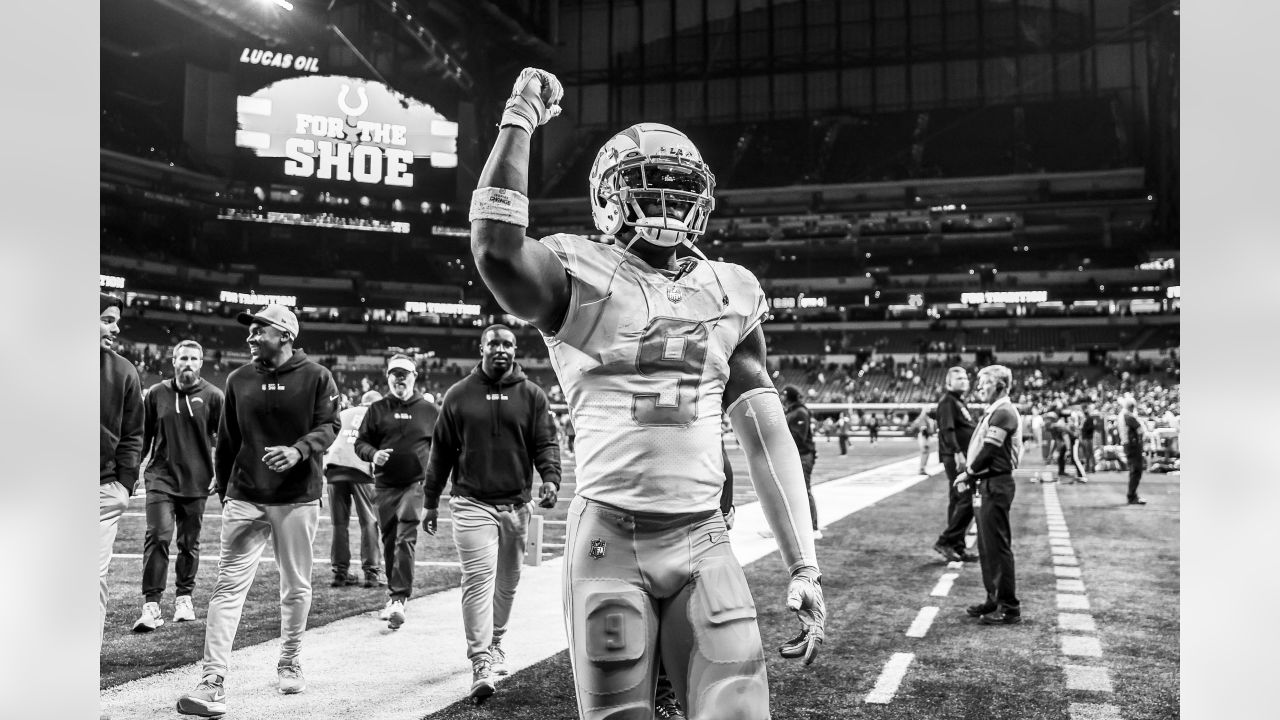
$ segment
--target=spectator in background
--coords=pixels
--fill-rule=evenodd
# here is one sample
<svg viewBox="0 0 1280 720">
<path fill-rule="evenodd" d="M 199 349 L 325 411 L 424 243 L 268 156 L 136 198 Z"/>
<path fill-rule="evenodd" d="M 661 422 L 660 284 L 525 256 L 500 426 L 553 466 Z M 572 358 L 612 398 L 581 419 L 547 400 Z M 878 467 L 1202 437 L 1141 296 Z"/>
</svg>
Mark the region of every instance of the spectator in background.
<svg viewBox="0 0 1280 720">
<path fill-rule="evenodd" d="M 910 425 L 915 434 L 920 454 L 919 475 L 928 475 L 926 468 L 930 451 L 930 440 L 933 434 L 933 420 L 929 414 L 929 409 L 922 408 Z"/>
<path fill-rule="evenodd" d="M 115 352 L 120 330 L 119 324 L 123 303 L 118 297 L 100 292 L 100 438 L 99 527 L 99 605 L 100 625 L 99 648 L 101 644 L 109 595 L 107 576 L 119 522 L 137 481 L 144 437 L 144 412 L 140 381 L 136 370 L 130 362 Z"/>
<path fill-rule="evenodd" d="M 561 477 L 559 450 L 545 392 L 529 380 L 516 362 L 516 336 L 506 325 L 492 325 L 483 331 L 480 344 L 481 360 L 468 376 L 446 391 L 440 420 L 435 429 L 428 471 L 423 528 L 430 535 L 436 534 L 439 498 L 452 474 L 451 511 L 454 541 L 461 565 L 462 606 L 468 657 L 474 669 L 470 696 L 478 703 L 494 693 L 493 674 L 506 675 L 506 657 L 502 645 L 521 572 L 530 512 L 534 467 L 540 476 L 539 503 L 542 508 L 555 508 Z"/>
<path fill-rule="evenodd" d="M 841 455 L 846 455 L 848 451 L 849 441 L 852 419 L 849 415 L 847 410 L 840 413 L 836 423 L 836 428 Z"/>
<path fill-rule="evenodd" d="M 356 455 L 374 466 L 375 497 L 381 533 L 389 599 L 381 614 L 393 631 L 402 626 L 406 618 L 406 603 L 412 594 L 417 530 L 423 504 L 423 483 L 426 478 L 433 432 L 440 414 L 436 406 L 426 401 L 416 388 L 417 371 L 413 360 L 401 353 L 390 358 L 387 371 L 389 395 L 370 405 L 359 429 L 355 446 Z"/>
<path fill-rule="evenodd" d="M 1129 474 L 1127 501 L 1131 505 L 1146 505 L 1146 500 L 1139 496 L 1137 492 L 1144 467 L 1143 449 L 1145 438 L 1145 427 L 1137 415 L 1137 403 L 1134 397 L 1126 397 L 1121 400 L 1121 413 L 1118 426 Z"/>
<path fill-rule="evenodd" d="M 332 586 L 337 587 L 356 584 L 359 580 L 349 569 L 351 559 L 349 533 L 351 510 L 355 509 L 360 530 L 360 554 L 364 579 L 363 586 L 367 588 L 384 585 L 380 544 L 379 525 L 375 510 L 375 499 L 371 464 L 356 455 L 355 444 L 358 433 L 369 406 L 383 397 L 377 390 L 364 393 L 359 405 L 343 409 L 340 413 L 340 431 L 324 457 L 324 472 L 327 482 L 333 533 L 331 546 Z"/>
<path fill-rule="evenodd" d="M 816 449 L 813 438 L 812 415 L 804 401 L 799 389 L 793 385 L 785 385 L 782 391 L 785 415 L 789 430 L 799 452 L 810 512 L 814 539 L 819 539 L 823 536 L 819 529 L 816 503 L 812 490 L 811 476 L 816 460 Z"/>
<path fill-rule="evenodd" d="M 876 414 L 873 412 L 867 415 L 866 424 L 869 434 L 869 441 L 872 445 L 878 440 L 879 432 L 880 422 Z"/>
<path fill-rule="evenodd" d="M 1087 484 L 1088 480 L 1076 454 L 1076 443 L 1077 433 L 1076 426 L 1064 417 L 1052 412 L 1046 415 L 1046 420 L 1050 421 L 1049 428 L 1053 444 L 1053 451 L 1056 455 L 1058 468 L 1057 475 L 1059 479 L 1065 476 L 1065 464 L 1069 457 L 1076 473 L 1076 481 Z"/>
<path fill-rule="evenodd" d="M 1100 419 L 1091 402 L 1086 402 L 1082 404 L 1083 420 L 1080 428 L 1079 449 L 1079 454 L 1083 461 L 1086 473 L 1096 473 L 1095 446 L 1095 437 L 1099 429 Z"/>
<path fill-rule="evenodd" d="M 142 589 L 144 597 L 143 609 L 132 630 L 146 633 L 163 624 L 159 603 L 167 581 L 169 566 L 169 546 L 176 529 L 179 556 L 176 565 L 174 622 L 195 621 L 192 595 L 200 560 L 200 536 L 206 502 L 213 489 L 213 446 L 223 409 L 224 393 L 201 378 L 204 352 L 200 344 L 192 340 L 182 340 L 172 350 L 173 379 L 153 385 L 145 395 L 144 451 L 151 454 L 144 476 L 146 491 L 146 530 L 144 541 Z"/>
<path fill-rule="evenodd" d="M 938 451 L 948 482 L 948 502 L 946 526 L 935 542 L 933 549 L 949 561 L 973 560 L 977 557 L 966 552 L 965 535 L 974 515 L 971 493 L 955 484 L 957 477 L 967 470 L 966 454 L 976 424 L 964 399 L 970 385 L 968 374 L 964 367 L 954 366 L 948 370 L 945 381 L 946 391 L 939 400 L 935 411 L 938 423 Z"/>
<path fill-rule="evenodd" d="M 243 607 L 267 540 L 272 540 L 280 587 L 281 647 L 277 668 L 278 690 L 287 695 L 306 689 L 299 656 L 311 604 L 312 549 L 319 520 L 319 504 L 323 481 L 321 464 L 323 452 L 334 441 L 338 428 L 338 390 L 330 372 L 293 347 L 300 330 L 295 314 L 283 306 L 272 304 L 253 314 L 239 313 L 238 322 L 249 326 L 248 343 L 252 361 L 233 371 L 226 381 L 225 404 L 214 454 L 215 490 L 223 504 L 218 574 L 207 612 L 202 679 L 193 692 L 178 699 L 177 712 L 208 717 L 226 713 L 224 682 Z"/>
</svg>

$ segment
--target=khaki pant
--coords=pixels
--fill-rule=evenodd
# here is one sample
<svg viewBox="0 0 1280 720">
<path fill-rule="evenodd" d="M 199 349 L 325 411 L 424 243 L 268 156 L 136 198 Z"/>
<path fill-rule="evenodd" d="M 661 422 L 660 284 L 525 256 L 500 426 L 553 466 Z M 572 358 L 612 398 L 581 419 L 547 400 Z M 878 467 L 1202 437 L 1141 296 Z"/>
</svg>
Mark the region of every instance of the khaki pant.
<svg viewBox="0 0 1280 720">
<path fill-rule="evenodd" d="M 281 662 L 287 664 L 298 657 L 312 599 L 311 575 L 313 562 L 312 548 L 319 520 L 319 502 L 277 505 L 263 505 L 229 498 L 223 508 L 218 574 L 208 607 L 203 663 L 205 673 L 227 674 L 232 647 L 247 596 L 268 539 L 272 542 L 280 580 Z"/>
<path fill-rule="evenodd" d="M 332 571 L 335 576 L 343 577 L 347 575 L 351 559 L 349 528 L 353 506 L 358 519 L 360 534 L 360 555 L 365 576 L 378 574 L 382 566 L 379 525 L 375 509 L 375 493 L 373 484 L 347 481 L 332 482 L 328 483 L 328 491 L 333 532 L 331 553 Z"/>
<path fill-rule="evenodd" d="M 100 649 L 105 625 L 106 608 L 109 597 L 107 575 L 117 532 L 119 519 L 126 508 L 129 497 L 126 488 L 119 482 L 100 483 L 100 527 L 99 577 L 100 625 L 99 647 Z"/>
<path fill-rule="evenodd" d="M 528 504 L 498 507 L 456 495 L 449 500 L 454 538 L 461 565 L 462 607 L 469 658 L 486 651 L 495 640 L 500 641 L 505 633 L 522 567 L 530 512 Z"/>
</svg>

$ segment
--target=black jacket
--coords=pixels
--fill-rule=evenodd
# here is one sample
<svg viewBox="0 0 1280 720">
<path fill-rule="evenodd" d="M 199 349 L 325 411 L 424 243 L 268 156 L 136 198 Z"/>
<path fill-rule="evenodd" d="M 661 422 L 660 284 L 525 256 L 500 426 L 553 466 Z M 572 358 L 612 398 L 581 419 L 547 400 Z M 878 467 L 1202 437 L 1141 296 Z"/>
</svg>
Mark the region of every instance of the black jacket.
<svg viewBox="0 0 1280 720">
<path fill-rule="evenodd" d="M 263 504 L 285 504 L 311 502 L 319 499 L 323 483 L 322 462 L 324 452 L 332 443 L 340 426 L 338 410 L 338 390 L 328 369 L 308 359 L 304 352 L 295 349 L 293 356 L 279 368 L 268 368 L 258 361 L 249 362 L 233 371 L 227 379 L 222 420 L 219 427 L 215 456 L 216 491 L 219 496 Z M 268 468 L 262 461 L 266 446 L 291 446 L 301 452 L 301 461 L 280 474 Z"/>
<path fill-rule="evenodd" d="M 212 439 L 220 423 L 223 407 L 223 392 L 202 379 L 189 389 L 180 388 L 174 379 L 154 384 L 147 392 L 144 402 L 146 414 L 143 449 L 152 453 L 144 475 L 148 492 L 153 490 L 184 498 L 207 497 L 213 476 Z"/>
<path fill-rule="evenodd" d="M 441 412 L 416 391 L 405 401 L 391 394 L 371 404 L 360 426 L 355 445 L 356 456 L 370 463 L 378 450 L 389 449 L 393 451 L 386 463 L 373 469 L 374 487 L 407 487 L 425 479 L 432 442 L 432 435 Z"/>
<path fill-rule="evenodd" d="M 811 414 L 804 402 L 788 403 L 785 408 L 785 414 L 788 427 L 798 450 L 801 455 L 817 453 L 813 438 L 811 419 Z"/>
<path fill-rule="evenodd" d="M 426 482 L 425 507 L 436 508 L 445 485 L 453 474 L 452 496 L 463 496 L 495 505 L 530 502 L 534 465 L 543 481 L 560 485 L 561 469 L 558 446 L 545 391 L 528 380 L 517 363 L 512 368 L 503 378 L 490 379 L 478 365 L 467 377 L 452 386 L 444 395 L 440 421 L 436 424 Z"/>
<path fill-rule="evenodd" d="M 940 457 L 949 455 L 966 454 L 976 423 L 967 406 L 960 398 L 959 393 L 948 390 L 939 400 L 936 411 L 938 426 L 938 436 L 939 440 L 938 453 Z"/>
<path fill-rule="evenodd" d="M 140 382 L 136 368 L 126 359 L 109 349 L 100 348 L 100 485 L 118 480 L 132 494 L 138 478 L 143 440 L 144 414 Z"/>
</svg>

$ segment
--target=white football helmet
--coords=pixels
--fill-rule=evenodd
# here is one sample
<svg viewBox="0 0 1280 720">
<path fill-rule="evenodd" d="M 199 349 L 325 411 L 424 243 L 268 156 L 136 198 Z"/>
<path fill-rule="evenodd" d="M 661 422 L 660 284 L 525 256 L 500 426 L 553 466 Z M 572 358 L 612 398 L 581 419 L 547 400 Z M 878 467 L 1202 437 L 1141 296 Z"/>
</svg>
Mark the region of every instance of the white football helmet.
<svg viewBox="0 0 1280 720">
<path fill-rule="evenodd" d="M 590 198 L 595 225 L 603 233 L 614 236 L 625 226 L 634 227 L 639 236 L 656 246 L 671 247 L 683 242 L 690 245 L 705 232 L 709 216 L 715 205 L 714 196 L 715 179 L 697 148 L 685 134 L 669 126 L 655 123 L 638 123 L 615 135 L 607 141 L 597 154 L 589 178 Z"/>
</svg>

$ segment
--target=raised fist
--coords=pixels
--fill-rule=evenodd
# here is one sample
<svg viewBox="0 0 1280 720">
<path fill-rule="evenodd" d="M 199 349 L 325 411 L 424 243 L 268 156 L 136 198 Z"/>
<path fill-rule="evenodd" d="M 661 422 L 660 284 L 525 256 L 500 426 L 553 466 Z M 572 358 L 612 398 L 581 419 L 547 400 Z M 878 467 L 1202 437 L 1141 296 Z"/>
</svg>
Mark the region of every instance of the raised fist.
<svg viewBox="0 0 1280 720">
<path fill-rule="evenodd" d="M 505 105 L 500 127 L 513 126 L 522 128 L 531 134 L 536 127 L 542 125 L 561 113 L 560 103 L 564 93 L 561 83 L 552 73 L 536 68 L 525 68 L 515 81 L 511 95 Z"/>
</svg>

